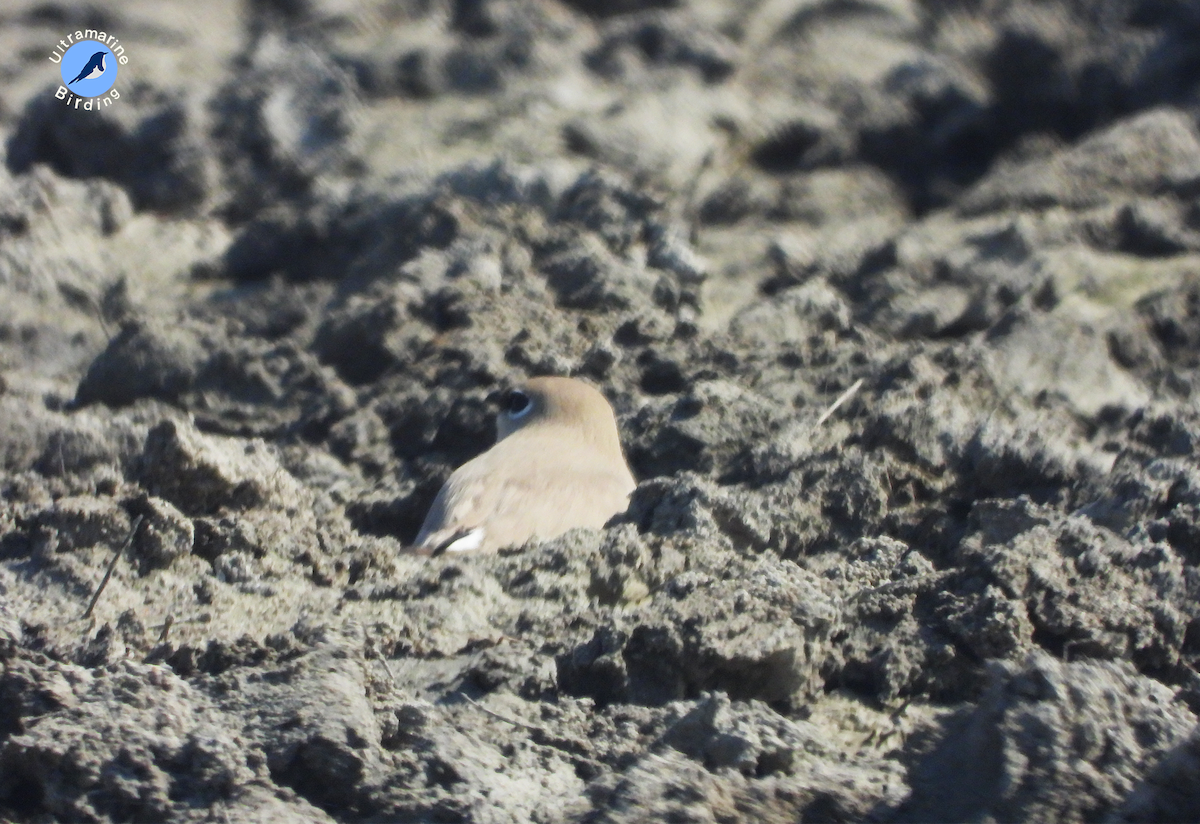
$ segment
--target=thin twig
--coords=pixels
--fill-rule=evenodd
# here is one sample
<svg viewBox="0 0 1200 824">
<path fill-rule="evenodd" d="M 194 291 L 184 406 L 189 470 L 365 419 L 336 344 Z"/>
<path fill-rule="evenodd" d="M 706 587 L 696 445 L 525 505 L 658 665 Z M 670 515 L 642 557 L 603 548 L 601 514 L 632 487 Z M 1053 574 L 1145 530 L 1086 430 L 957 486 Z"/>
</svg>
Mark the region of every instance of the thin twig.
<svg viewBox="0 0 1200 824">
<path fill-rule="evenodd" d="M 396 678 L 388 665 L 386 659 L 383 655 L 378 655 L 377 658 L 383 668 L 394 686 L 396 683 Z"/>
<path fill-rule="evenodd" d="M 486 714 L 499 720 L 521 728 L 536 732 L 542 732 L 541 728 L 511 718 L 496 712 L 485 707 L 465 694 L 461 694 L 462 698 Z"/>
<path fill-rule="evenodd" d="M 873 595 L 897 592 L 904 593 L 910 588 L 915 588 L 923 585 L 931 581 L 949 580 L 959 573 L 955 570 L 945 570 L 932 572 L 898 580 L 888 581 L 877 586 L 863 588 L 850 595 L 847 599 L 852 602 Z"/>
<path fill-rule="evenodd" d="M 714 153 L 711 149 L 705 155 L 701 162 L 694 172 L 685 191 L 683 199 L 683 216 L 687 223 L 688 229 L 688 242 L 693 246 L 698 245 L 700 224 L 699 213 L 695 203 L 699 190 L 701 179 L 713 164 L 714 160 Z"/>
<path fill-rule="evenodd" d="M 174 620 L 173 614 L 168 614 L 164 621 L 158 640 L 160 644 L 166 643 L 169 632 L 173 624 Z"/>
<path fill-rule="evenodd" d="M 853 397 L 862 387 L 864 380 L 860 378 L 839 396 L 822 414 L 813 425 L 812 429 L 817 429 L 827 420 L 843 405 Z"/>
<path fill-rule="evenodd" d="M 564 746 L 550 739 L 544 728 L 525 723 L 491 710 L 464 694 L 460 693 L 463 699 L 486 714 L 496 719 L 509 724 L 535 733 L 534 743 L 551 748 L 562 753 L 573 760 L 588 764 L 594 770 L 601 771 L 605 769 L 605 764 Z"/>
<path fill-rule="evenodd" d="M 120 547 L 114 554 L 98 587 L 82 617 L 84 619 L 90 618 L 94 608 L 109 581 L 117 563 L 122 554 L 131 546 L 136 532 L 143 520 L 144 515 L 137 515 L 126 539 Z"/>
</svg>

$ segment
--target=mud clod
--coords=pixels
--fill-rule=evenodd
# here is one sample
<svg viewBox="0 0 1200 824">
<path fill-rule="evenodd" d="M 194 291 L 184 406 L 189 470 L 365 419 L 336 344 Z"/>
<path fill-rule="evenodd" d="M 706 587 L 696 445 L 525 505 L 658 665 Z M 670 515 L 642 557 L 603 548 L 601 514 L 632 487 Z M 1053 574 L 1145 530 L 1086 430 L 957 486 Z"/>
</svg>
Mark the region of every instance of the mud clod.
<svg viewBox="0 0 1200 824">
<path fill-rule="evenodd" d="M 1068 822 L 1200 820 L 1200 126 L 1196 10 L 1187 3 L 1046 0 L 997 3 L 464 0 L 148 3 L 17 8 L 3 17 L 0 102 L 0 813 L 3 821 L 628 822 L 1051 820 Z M 511 384 L 545 374 L 590 380 L 610 401 L 637 487 L 608 525 L 483 555 L 418 556 L 407 551 L 445 479 L 494 443 L 496 401 Z M 56 100 L 56 66 L 38 58 L 76 27 L 121 38 L 120 99 L 97 110 Z"/>
</svg>

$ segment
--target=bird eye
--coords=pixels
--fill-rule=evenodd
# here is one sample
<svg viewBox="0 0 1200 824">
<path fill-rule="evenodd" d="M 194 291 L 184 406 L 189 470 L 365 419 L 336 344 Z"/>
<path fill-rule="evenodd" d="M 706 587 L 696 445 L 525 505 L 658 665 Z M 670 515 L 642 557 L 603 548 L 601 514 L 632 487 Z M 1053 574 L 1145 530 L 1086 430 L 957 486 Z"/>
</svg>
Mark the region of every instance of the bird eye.
<svg viewBox="0 0 1200 824">
<path fill-rule="evenodd" d="M 531 399 L 526 393 L 519 390 L 511 390 L 505 399 L 504 404 L 505 412 L 510 419 L 518 419 L 524 416 L 531 410 L 533 405 Z"/>
</svg>

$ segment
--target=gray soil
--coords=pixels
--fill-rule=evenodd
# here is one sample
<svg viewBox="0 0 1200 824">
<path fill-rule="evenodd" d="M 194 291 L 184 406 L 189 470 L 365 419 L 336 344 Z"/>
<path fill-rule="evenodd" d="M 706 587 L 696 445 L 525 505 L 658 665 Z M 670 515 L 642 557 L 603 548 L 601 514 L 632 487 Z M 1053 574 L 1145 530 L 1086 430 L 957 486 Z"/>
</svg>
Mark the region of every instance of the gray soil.
<svg viewBox="0 0 1200 824">
<path fill-rule="evenodd" d="M 19 822 L 661 822 L 1200 821 L 1200 6 L 1188 0 L 245 0 L 80 3 L 9 0 L 0 12 L 0 816 Z M 424 558 L 404 552 L 443 480 L 493 441 L 490 395 L 541 373 L 582 376 L 610 397 L 639 487 L 610 525 L 488 555 Z M 86 113 L 55 100 L 54 42 L 88 26 L 116 33 L 128 51 L 115 106 Z M 112 578 L 84 616 L 111 562 Z"/>
</svg>

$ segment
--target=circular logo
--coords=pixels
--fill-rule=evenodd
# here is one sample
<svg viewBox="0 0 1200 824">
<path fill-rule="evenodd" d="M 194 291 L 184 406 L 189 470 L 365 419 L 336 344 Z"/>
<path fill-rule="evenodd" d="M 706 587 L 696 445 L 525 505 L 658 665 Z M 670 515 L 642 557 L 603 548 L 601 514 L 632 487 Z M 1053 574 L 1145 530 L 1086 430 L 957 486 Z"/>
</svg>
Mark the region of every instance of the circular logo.
<svg viewBox="0 0 1200 824">
<path fill-rule="evenodd" d="M 118 71 L 118 61 L 109 47 L 95 40 L 84 40 L 74 44 L 65 52 L 60 65 L 60 70 L 65 86 L 72 92 L 80 97 L 91 98 L 105 94 L 115 83 Z"/>
</svg>

